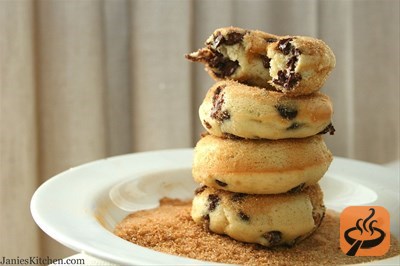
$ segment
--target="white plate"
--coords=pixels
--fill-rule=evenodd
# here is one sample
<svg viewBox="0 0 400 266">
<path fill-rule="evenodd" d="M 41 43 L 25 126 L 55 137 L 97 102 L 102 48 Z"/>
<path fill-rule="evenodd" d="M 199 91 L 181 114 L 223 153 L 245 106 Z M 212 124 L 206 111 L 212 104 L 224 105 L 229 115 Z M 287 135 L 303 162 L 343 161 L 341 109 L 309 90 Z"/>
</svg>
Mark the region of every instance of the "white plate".
<svg viewBox="0 0 400 266">
<path fill-rule="evenodd" d="M 97 161 L 73 168 L 54 177 L 43 184 L 34 194 L 31 203 L 31 211 L 34 219 L 44 232 L 67 247 L 114 263 L 126 265 L 160 264 L 175 265 L 201 264 L 206 262 L 161 253 L 127 242 L 113 235 L 112 230 L 117 223 L 133 210 L 156 207 L 159 199 L 165 196 L 183 199 L 190 199 L 196 186 L 191 176 L 192 149 L 179 149 L 130 154 Z M 384 206 L 391 213 L 391 232 L 399 238 L 399 175 L 395 171 L 373 164 L 336 157 L 321 183 L 325 196 L 325 203 L 328 208 L 339 211 L 350 205 L 375 205 Z M 383 265 L 392 264 L 399 265 L 400 255 L 392 258 L 373 263 Z"/>
</svg>

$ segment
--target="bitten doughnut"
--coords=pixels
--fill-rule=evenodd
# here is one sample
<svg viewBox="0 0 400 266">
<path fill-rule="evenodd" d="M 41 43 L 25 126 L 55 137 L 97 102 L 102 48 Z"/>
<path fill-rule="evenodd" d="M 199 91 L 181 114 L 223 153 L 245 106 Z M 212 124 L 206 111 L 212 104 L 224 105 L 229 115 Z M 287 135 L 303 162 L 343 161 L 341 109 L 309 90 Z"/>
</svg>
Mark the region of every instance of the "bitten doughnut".
<svg viewBox="0 0 400 266">
<path fill-rule="evenodd" d="M 294 245 L 312 234 L 320 225 L 325 213 L 325 208 L 323 204 L 323 193 L 318 185 L 313 185 L 300 192 L 280 194 L 276 195 L 253 195 L 238 193 L 233 193 L 204 186 L 197 189 L 192 204 L 191 216 L 196 223 L 204 226 L 214 233 L 225 234 L 239 241 L 251 243 L 257 243 L 268 247 L 280 245 Z"/>
<path fill-rule="evenodd" d="M 197 144 L 195 148 L 192 174 L 195 181 L 208 186 L 229 191 L 252 194 L 275 194 L 298 190 L 318 182 L 327 170 L 332 160 L 332 154 L 327 148 L 321 135 L 299 139 L 263 140 L 225 139 L 206 134 Z"/>
<path fill-rule="evenodd" d="M 302 36 L 279 36 L 256 30 L 248 30 L 232 27 L 218 29 L 206 40 L 205 47 L 195 52 L 189 54 L 185 57 L 191 61 L 205 63 L 207 72 L 215 79 L 232 79 L 250 85 L 274 89 L 292 95 L 302 95 L 309 94 L 318 90 L 322 87 L 332 69 L 335 67 L 335 57 L 331 49 L 322 41 L 314 38 Z"/>
<path fill-rule="evenodd" d="M 334 133 L 334 129 L 331 123 L 333 112 L 332 104 L 328 96 L 318 92 L 307 95 L 295 97 L 291 97 L 279 92 L 267 90 L 259 87 L 249 86 L 233 81 L 219 81 L 211 87 L 199 109 L 200 120 L 205 128 L 210 134 L 221 137 L 228 135 L 232 135 L 243 138 L 252 139 L 269 139 L 302 138 L 326 132 Z"/>
</svg>

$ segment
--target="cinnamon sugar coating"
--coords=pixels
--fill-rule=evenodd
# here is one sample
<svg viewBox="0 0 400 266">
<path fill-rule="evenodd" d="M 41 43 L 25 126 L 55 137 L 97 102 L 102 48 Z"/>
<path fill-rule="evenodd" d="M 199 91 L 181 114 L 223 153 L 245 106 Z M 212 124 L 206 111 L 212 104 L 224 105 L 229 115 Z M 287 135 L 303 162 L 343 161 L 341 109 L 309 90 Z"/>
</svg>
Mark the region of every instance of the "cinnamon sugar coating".
<svg viewBox="0 0 400 266">
<path fill-rule="evenodd" d="M 179 200 L 163 199 L 159 208 L 141 211 L 131 214 L 115 227 L 115 234 L 120 237 L 135 244 L 166 253 L 205 261 L 247 265 L 340 265 L 361 263 L 395 256 L 400 254 L 399 242 L 391 235 L 391 249 L 382 257 L 355 257 L 347 256 L 339 249 L 339 215 L 331 211 L 328 212 L 319 229 L 310 237 L 292 248 L 284 247 L 279 247 L 268 249 L 256 244 L 248 244 L 239 242 L 228 237 L 209 232 L 194 223 L 190 216 L 191 202 L 183 202 Z"/>
</svg>

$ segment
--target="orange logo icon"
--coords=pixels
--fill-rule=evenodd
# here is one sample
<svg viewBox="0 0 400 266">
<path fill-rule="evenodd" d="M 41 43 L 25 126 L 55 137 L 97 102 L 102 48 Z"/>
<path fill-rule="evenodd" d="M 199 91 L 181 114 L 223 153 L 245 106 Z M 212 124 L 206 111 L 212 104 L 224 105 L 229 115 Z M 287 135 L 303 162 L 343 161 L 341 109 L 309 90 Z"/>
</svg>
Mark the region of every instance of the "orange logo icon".
<svg viewBox="0 0 400 266">
<path fill-rule="evenodd" d="M 382 256 L 389 250 L 390 240 L 390 216 L 387 210 L 380 206 L 351 206 L 344 209 L 340 216 L 340 246 L 342 251 L 349 256 Z"/>
</svg>

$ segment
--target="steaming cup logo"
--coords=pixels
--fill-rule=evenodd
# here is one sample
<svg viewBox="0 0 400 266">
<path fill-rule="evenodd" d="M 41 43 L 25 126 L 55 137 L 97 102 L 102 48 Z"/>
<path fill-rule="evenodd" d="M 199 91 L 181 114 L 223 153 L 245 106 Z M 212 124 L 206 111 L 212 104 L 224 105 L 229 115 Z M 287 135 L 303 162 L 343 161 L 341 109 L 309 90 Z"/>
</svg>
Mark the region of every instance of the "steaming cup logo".
<svg viewBox="0 0 400 266">
<path fill-rule="evenodd" d="M 343 210 L 340 217 L 340 246 L 342 251 L 349 256 L 382 256 L 389 250 L 390 240 L 390 217 L 388 211 L 384 208 L 380 206 L 351 206 Z"/>
</svg>

